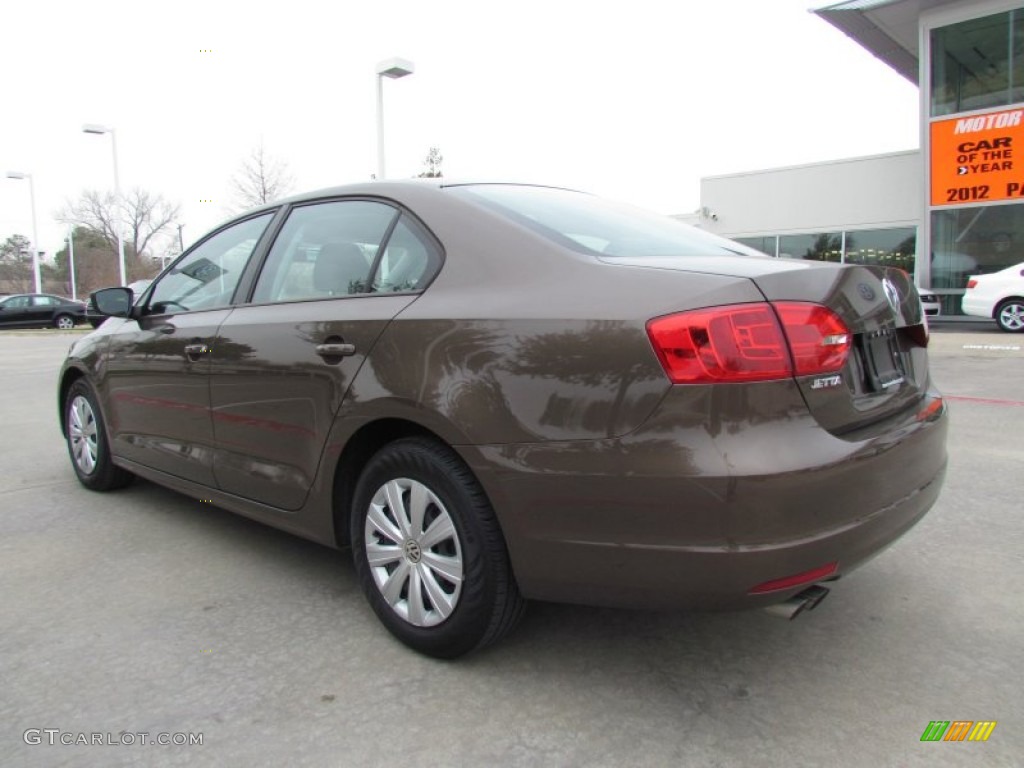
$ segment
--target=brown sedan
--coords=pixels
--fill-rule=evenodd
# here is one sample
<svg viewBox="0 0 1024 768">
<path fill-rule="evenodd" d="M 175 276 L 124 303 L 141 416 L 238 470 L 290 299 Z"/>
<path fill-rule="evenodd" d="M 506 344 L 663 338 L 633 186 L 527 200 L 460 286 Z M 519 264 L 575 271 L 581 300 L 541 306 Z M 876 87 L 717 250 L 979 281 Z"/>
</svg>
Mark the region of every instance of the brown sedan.
<svg viewBox="0 0 1024 768">
<path fill-rule="evenodd" d="M 376 613 L 392 634 L 422 653 L 451 658 L 497 640 L 515 625 L 527 598 L 612 606 L 701 609 L 774 606 L 789 615 L 820 600 L 823 582 L 844 575 L 894 541 L 926 513 L 938 496 L 946 462 L 946 408 L 929 380 L 926 325 L 913 283 L 899 270 L 769 258 L 671 220 L 567 190 L 513 185 L 378 182 L 303 195 L 247 213 L 208 235 L 163 272 L 138 301 L 123 287 L 95 293 L 96 308 L 114 318 L 73 345 L 58 382 L 61 422 L 78 479 L 94 491 L 118 488 L 137 475 L 332 547 L 352 547 L 357 574 Z"/>
</svg>

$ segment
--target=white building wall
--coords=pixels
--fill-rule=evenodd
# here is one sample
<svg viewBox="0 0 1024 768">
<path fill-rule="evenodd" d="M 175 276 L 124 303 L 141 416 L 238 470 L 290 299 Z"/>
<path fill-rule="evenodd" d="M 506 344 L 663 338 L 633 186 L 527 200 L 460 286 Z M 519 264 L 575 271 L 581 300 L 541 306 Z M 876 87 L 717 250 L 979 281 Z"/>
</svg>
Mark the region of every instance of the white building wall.
<svg viewBox="0 0 1024 768">
<path fill-rule="evenodd" d="M 729 237 L 790 234 L 921 225 L 923 188 L 923 162 L 920 150 L 768 170 L 709 177 L 701 179 L 701 206 L 698 225 L 703 229 Z"/>
</svg>

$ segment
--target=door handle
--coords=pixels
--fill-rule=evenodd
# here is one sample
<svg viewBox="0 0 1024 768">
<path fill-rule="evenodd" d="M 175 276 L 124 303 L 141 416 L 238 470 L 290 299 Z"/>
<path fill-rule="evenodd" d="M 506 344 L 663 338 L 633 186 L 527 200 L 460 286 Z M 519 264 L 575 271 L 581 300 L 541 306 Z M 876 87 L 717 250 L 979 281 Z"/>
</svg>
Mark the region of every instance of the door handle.
<svg viewBox="0 0 1024 768">
<path fill-rule="evenodd" d="M 331 358 L 344 357 L 354 355 L 356 350 L 354 345 L 349 343 L 322 343 L 315 346 L 316 354 L 324 358 Z"/>
<path fill-rule="evenodd" d="M 211 351 L 210 347 L 202 343 L 196 344 L 189 344 L 184 347 L 184 352 L 189 359 L 194 359 Z"/>
</svg>

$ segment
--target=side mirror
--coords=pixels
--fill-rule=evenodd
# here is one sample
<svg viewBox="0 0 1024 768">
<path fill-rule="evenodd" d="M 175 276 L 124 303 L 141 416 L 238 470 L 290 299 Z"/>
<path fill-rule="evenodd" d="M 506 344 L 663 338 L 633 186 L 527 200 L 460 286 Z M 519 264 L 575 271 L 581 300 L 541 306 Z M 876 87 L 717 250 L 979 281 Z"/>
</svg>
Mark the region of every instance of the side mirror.
<svg viewBox="0 0 1024 768">
<path fill-rule="evenodd" d="M 93 292 L 91 298 L 93 305 L 100 314 L 117 317 L 128 317 L 132 308 L 133 294 L 131 289 L 124 287 L 112 287 Z"/>
</svg>

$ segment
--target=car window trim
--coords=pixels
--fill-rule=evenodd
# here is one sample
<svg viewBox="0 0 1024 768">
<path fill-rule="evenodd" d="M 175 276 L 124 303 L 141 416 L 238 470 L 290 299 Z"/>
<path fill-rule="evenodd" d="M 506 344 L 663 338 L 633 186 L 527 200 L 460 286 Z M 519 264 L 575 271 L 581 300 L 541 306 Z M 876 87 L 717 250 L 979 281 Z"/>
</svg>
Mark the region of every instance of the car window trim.
<svg viewBox="0 0 1024 768">
<path fill-rule="evenodd" d="M 273 235 L 260 254 L 259 265 L 252 267 L 253 275 L 244 296 L 236 292 L 234 306 L 270 306 L 312 301 L 318 301 L 385 296 L 417 295 L 426 290 L 440 271 L 445 261 L 445 251 L 440 241 L 423 221 L 405 205 L 395 199 L 374 195 L 361 194 L 340 196 L 336 195 L 320 198 L 296 201 L 283 205 L 278 214 L 280 218 L 275 220 Z M 372 202 L 384 204 L 395 210 L 395 215 L 382 237 L 370 269 L 368 278 L 370 287 L 382 254 L 395 228 L 403 216 L 408 216 L 419 228 L 419 233 L 426 236 L 438 259 L 437 266 L 430 278 L 422 287 L 412 291 L 382 293 L 373 291 L 330 297 L 312 297 L 283 301 L 253 301 L 256 284 L 272 249 L 292 210 L 306 206 L 335 202 Z M 255 251 L 250 266 L 257 256 Z M 247 267 L 243 280 L 249 271 Z"/>
<path fill-rule="evenodd" d="M 264 247 L 268 232 L 274 227 L 284 206 L 277 208 L 264 208 L 236 218 L 209 232 L 166 266 L 152 281 L 143 292 L 144 300 L 135 304 L 144 317 L 161 317 L 169 315 L 184 315 L 200 312 L 232 308 L 239 303 L 240 289 L 250 270 L 250 266 Z M 146 314 L 153 291 L 160 281 L 182 261 L 212 238 L 232 227 L 263 216 L 272 214 L 250 255 L 228 303 L 220 307 L 204 307 L 191 310 L 170 313 Z"/>
<path fill-rule="evenodd" d="M 401 216 L 397 217 L 380 246 L 374 260 L 370 274 L 370 286 L 372 290 L 373 278 L 379 268 L 383 255 L 390 243 L 390 239 L 401 220 L 406 215 L 409 221 L 406 225 L 414 236 L 422 241 L 428 252 L 428 269 L 432 266 L 436 267 L 425 283 L 417 289 L 408 291 L 390 291 L 384 292 L 370 290 L 373 295 L 394 295 L 419 294 L 426 290 L 439 273 L 444 262 L 444 252 L 439 241 L 420 219 L 403 209 Z M 430 256 L 436 256 L 436 265 L 431 265 Z"/>
</svg>

